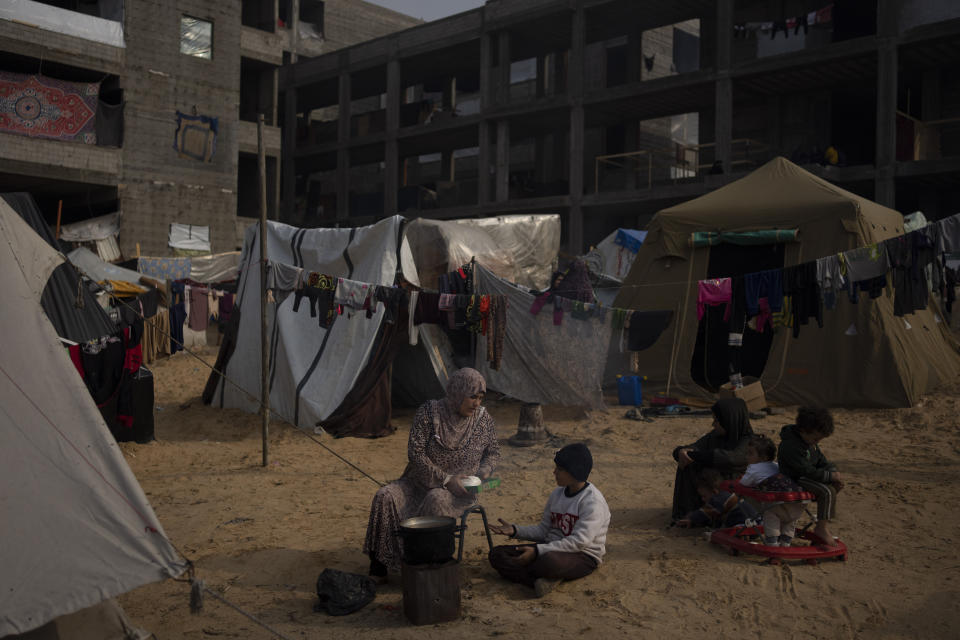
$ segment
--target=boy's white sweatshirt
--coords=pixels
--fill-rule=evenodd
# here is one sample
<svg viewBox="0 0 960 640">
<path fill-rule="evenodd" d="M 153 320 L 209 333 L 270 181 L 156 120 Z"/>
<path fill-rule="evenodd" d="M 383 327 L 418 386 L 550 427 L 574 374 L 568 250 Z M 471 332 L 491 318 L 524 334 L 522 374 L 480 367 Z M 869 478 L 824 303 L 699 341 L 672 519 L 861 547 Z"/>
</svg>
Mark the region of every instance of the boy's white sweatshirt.
<svg viewBox="0 0 960 640">
<path fill-rule="evenodd" d="M 565 495 L 565 487 L 558 487 L 550 495 L 543 513 L 542 521 L 538 525 L 516 526 L 516 538 L 538 542 L 537 547 L 538 555 L 553 552 L 585 552 L 600 563 L 605 552 L 606 537 L 610 519 L 610 511 L 602 493 L 589 483 L 586 487 L 570 498 Z"/>
</svg>

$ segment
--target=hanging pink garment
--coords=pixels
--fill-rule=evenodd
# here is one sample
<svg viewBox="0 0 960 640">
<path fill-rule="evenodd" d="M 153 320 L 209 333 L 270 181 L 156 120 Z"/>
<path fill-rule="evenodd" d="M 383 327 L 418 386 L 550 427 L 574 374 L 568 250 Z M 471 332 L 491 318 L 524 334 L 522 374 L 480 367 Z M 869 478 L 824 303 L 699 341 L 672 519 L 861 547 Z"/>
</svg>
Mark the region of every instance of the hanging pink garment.
<svg viewBox="0 0 960 640">
<path fill-rule="evenodd" d="M 698 320 L 702 320 L 705 310 L 706 305 L 715 306 L 721 304 L 728 304 L 725 314 L 725 319 L 729 311 L 729 304 L 732 298 L 731 278 L 725 278 L 702 280 L 698 282 L 697 314 Z"/>
</svg>

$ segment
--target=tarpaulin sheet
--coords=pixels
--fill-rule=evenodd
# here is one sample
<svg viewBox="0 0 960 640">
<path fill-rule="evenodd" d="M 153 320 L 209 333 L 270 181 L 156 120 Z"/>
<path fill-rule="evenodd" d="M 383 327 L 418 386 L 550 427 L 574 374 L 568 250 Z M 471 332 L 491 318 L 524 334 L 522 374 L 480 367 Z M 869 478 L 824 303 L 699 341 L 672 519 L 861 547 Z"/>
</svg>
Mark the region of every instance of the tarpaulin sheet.
<svg viewBox="0 0 960 640">
<path fill-rule="evenodd" d="M 240 257 L 240 251 L 235 251 L 205 256 L 196 256 L 191 258 L 190 279 L 202 283 L 213 283 L 237 280 Z"/>
<path fill-rule="evenodd" d="M 69 261 L 82 271 L 87 277 L 96 282 L 103 282 L 109 280 L 126 282 L 139 285 L 141 273 L 105 262 L 86 247 L 79 247 L 68 254 Z"/>
<path fill-rule="evenodd" d="M 92 218 L 76 223 L 61 225 L 60 230 L 60 239 L 69 242 L 90 242 L 105 239 L 118 234 L 120 225 L 120 212 Z"/>
<path fill-rule="evenodd" d="M 559 215 L 551 214 L 535 215 L 515 215 L 476 219 L 452 220 L 447 221 L 418 219 L 410 222 L 404 232 L 412 250 L 417 272 L 424 288 L 436 288 L 439 276 L 470 262 L 474 258 L 500 277 L 532 288 L 543 289 L 549 287 L 551 274 L 556 268 L 561 232 Z"/>
<path fill-rule="evenodd" d="M 508 301 L 507 328 L 500 371 L 493 371 L 483 357 L 479 355 L 475 367 L 485 376 L 488 387 L 524 402 L 596 408 L 604 407 L 601 387 L 611 333 L 610 317 L 604 320 L 594 317 L 579 319 L 566 312 L 560 326 L 553 325 L 553 304 L 547 304 L 536 316 L 529 312 L 535 297 L 495 275 L 480 265 L 475 268 L 476 289 L 479 294 L 506 295 Z M 486 353 L 486 339 L 479 338 L 478 355 Z"/>
</svg>

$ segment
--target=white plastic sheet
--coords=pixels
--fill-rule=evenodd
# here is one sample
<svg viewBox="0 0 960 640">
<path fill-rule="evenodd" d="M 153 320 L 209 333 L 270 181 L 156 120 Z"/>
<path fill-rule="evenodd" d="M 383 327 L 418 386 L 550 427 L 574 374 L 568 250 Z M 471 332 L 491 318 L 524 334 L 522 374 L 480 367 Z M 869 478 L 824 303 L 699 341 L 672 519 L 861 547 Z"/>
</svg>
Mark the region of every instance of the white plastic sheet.
<svg viewBox="0 0 960 640">
<path fill-rule="evenodd" d="M 560 217 L 553 214 L 516 215 L 477 219 L 452 220 L 448 221 L 417 219 L 408 224 L 404 236 L 409 242 L 422 284 L 425 288 L 436 288 L 439 276 L 470 262 L 474 258 L 500 277 L 536 289 L 546 289 L 549 285 L 550 277 L 556 268 L 560 239 Z"/>
<path fill-rule="evenodd" d="M 209 226 L 203 226 L 175 223 L 171 223 L 169 229 L 168 244 L 171 248 L 195 251 L 211 251 Z"/>
<path fill-rule="evenodd" d="M 0 4 L 0 18 L 27 24 L 46 30 L 73 36 L 117 47 L 125 47 L 122 22 L 104 19 L 30 0 L 3 0 Z"/>
<path fill-rule="evenodd" d="M 120 213 L 116 212 L 108 215 L 91 218 L 80 222 L 64 225 L 60 229 L 60 240 L 72 242 L 90 242 L 105 239 L 118 234 L 120 225 Z"/>
</svg>

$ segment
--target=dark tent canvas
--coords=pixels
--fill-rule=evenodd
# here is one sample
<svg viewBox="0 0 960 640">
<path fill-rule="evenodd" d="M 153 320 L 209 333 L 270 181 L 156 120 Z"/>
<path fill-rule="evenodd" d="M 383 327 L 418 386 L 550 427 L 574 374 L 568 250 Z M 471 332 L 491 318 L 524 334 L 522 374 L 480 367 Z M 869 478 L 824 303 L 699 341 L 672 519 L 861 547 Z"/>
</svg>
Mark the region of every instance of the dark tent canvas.
<svg viewBox="0 0 960 640">
<path fill-rule="evenodd" d="M 639 353 L 640 373 L 649 377 L 644 391 L 670 388 L 671 394 L 710 395 L 702 380 L 711 377 L 709 358 L 696 356 L 710 335 L 702 330 L 696 313 L 697 280 L 798 264 L 904 234 L 901 214 L 838 187 L 779 157 L 745 177 L 704 196 L 661 211 L 655 217 L 614 306 L 643 310 L 675 310 L 676 323 L 651 348 Z M 834 311 L 824 311 L 824 327 L 820 330 L 814 322 L 804 327 L 796 340 L 790 331 L 779 331 L 767 345 L 757 345 L 754 353 L 768 400 L 786 404 L 814 403 L 829 406 L 911 406 L 939 381 L 955 377 L 960 371 L 957 345 L 935 307 L 901 317 L 894 316 L 892 298 L 885 294 L 873 301 L 863 299 L 856 305 L 842 298 Z M 752 232 L 796 229 L 796 241 L 745 247 L 726 245 L 693 247 L 690 239 L 695 232 Z"/>
<path fill-rule="evenodd" d="M 116 332 L 116 327 L 89 291 L 82 283 L 80 275 L 71 264 L 63 263 L 55 269 L 44 290 L 41 301 L 43 309 L 59 336 L 77 342 L 82 342 L 107 336 Z M 23 192 L 2 194 L 2 199 L 51 247 L 61 250 L 31 195 Z"/>
</svg>

